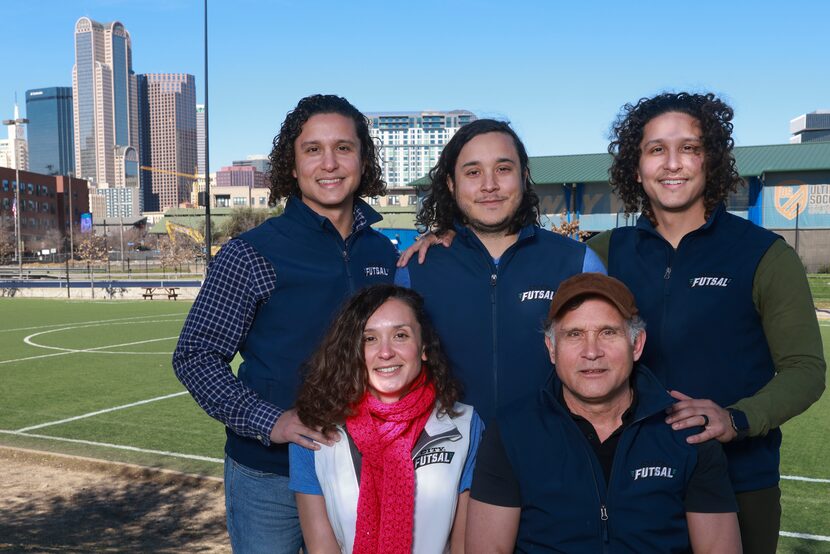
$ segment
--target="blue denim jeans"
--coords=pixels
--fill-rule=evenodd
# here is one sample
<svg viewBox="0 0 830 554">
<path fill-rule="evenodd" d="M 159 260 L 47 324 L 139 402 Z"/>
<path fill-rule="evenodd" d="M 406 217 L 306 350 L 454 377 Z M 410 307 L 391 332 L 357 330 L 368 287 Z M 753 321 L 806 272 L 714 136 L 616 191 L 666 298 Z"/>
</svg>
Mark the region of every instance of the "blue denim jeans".
<svg viewBox="0 0 830 554">
<path fill-rule="evenodd" d="M 289 477 L 258 471 L 239 464 L 226 455 L 224 470 L 225 492 L 227 525 L 233 551 L 237 554 L 298 554 L 302 544 L 302 536 L 294 494 L 288 487 Z"/>
</svg>

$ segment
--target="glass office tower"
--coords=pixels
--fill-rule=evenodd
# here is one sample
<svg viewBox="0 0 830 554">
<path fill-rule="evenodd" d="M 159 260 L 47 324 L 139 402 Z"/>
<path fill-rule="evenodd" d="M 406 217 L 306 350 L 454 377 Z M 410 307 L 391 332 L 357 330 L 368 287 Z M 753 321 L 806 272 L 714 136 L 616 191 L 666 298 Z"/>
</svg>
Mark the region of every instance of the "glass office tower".
<svg viewBox="0 0 830 554">
<path fill-rule="evenodd" d="M 130 35 L 119 21 L 102 24 L 83 16 L 77 22 L 75 28 L 75 65 L 73 69 L 73 108 L 76 172 L 78 176 L 88 179 L 97 184 L 115 184 L 124 180 L 124 175 L 115 175 L 119 169 L 115 159 L 117 147 L 138 147 L 138 137 L 136 77 L 132 69 Z"/>
<path fill-rule="evenodd" d="M 72 87 L 50 87 L 30 90 L 26 91 L 26 113 L 29 120 L 28 128 L 29 154 L 29 171 L 47 175 L 65 175 L 74 174 L 75 166 L 74 157 Z"/>
</svg>

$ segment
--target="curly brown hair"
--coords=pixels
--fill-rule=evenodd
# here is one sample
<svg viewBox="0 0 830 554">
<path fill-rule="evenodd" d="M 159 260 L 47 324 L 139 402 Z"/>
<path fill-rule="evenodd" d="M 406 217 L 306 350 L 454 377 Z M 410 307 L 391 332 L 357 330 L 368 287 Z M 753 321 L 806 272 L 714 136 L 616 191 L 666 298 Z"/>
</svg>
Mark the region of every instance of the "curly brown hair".
<svg viewBox="0 0 830 554">
<path fill-rule="evenodd" d="M 386 194 L 386 184 L 382 177 L 382 172 L 378 158 L 378 150 L 369 132 L 368 122 L 365 116 L 344 98 L 334 95 L 322 95 L 318 94 L 302 98 L 295 108 L 287 114 L 279 133 L 273 140 L 273 147 L 269 155 L 269 161 L 271 166 L 269 206 L 275 206 L 280 199 L 295 196 L 301 199 L 302 195 L 297 180 L 293 174 L 295 167 L 295 158 L 294 143 L 301 133 L 304 125 L 310 117 L 319 114 L 335 113 L 351 119 L 354 123 L 356 132 L 360 142 L 361 161 L 363 169 L 360 183 L 354 197 L 375 196 L 382 196 Z"/>
<path fill-rule="evenodd" d="M 642 185 L 637 179 L 641 151 L 640 146 L 646 124 L 654 118 L 669 112 L 684 113 L 696 119 L 701 127 L 704 156 L 704 167 L 706 182 L 704 193 L 704 205 L 707 218 L 720 203 L 726 202 L 730 192 L 734 192 L 743 182 L 737 170 L 733 154 L 734 142 L 732 136 L 734 112 L 731 107 L 711 93 L 700 94 L 680 93 L 663 93 L 651 98 L 642 98 L 635 104 L 628 103 L 623 107 L 612 128 L 608 151 L 613 157 L 609 181 L 615 193 L 624 202 L 626 215 L 640 211 L 655 224 L 652 207 Z"/>
<path fill-rule="evenodd" d="M 363 342 L 363 333 L 367 322 L 374 312 L 390 299 L 397 299 L 409 306 L 421 328 L 422 343 L 427 360 L 424 364 L 427 379 L 435 385 L 436 399 L 442 412 L 454 415 L 453 407 L 460 394 L 460 386 L 451 374 L 450 365 L 441 347 L 437 333 L 426 315 L 422 297 L 415 291 L 389 284 L 382 284 L 365 288 L 349 300 L 337 315 L 322 342 L 306 366 L 306 373 L 296 401 L 296 409 L 301 420 L 309 427 L 319 427 L 327 431 L 344 422 L 347 416 L 352 415 L 354 405 L 360 401 L 367 389 L 368 379 Z"/>
<path fill-rule="evenodd" d="M 430 185 L 428 193 L 416 218 L 417 224 L 440 235 L 453 228 L 455 220 L 465 225 L 468 219 L 460 210 L 453 194 L 449 189 L 448 179 L 455 179 L 455 166 L 461 151 L 468 142 L 479 135 L 496 132 L 506 134 L 512 138 L 519 157 L 521 173 L 525 178 L 521 202 L 507 230 L 508 234 L 515 234 L 523 227 L 530 224 L 539 224 L 539 198 L 533 189 L 534 185 L 528 168 L 529 160 L 525 147 L 513 129 L 505 122 L 489 119 L 479 119 L 460 128 L 443 149 L 436 165 L 429 173 Z"/>
</svg>

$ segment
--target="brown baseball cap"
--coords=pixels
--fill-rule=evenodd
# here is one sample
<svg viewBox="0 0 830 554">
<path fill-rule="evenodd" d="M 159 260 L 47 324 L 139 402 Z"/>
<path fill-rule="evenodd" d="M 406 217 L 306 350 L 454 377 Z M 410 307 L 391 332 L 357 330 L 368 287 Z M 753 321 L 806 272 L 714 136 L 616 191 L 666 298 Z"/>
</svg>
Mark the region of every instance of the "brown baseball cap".
<svg viewBox="0 0 830 554">
<path fill-rule="evenodd" d="M 550 327 L 559 312 L 573 299 L 584 296 L 597 296 L 605 299 L 612 303 L 620 312 L 625 319 L 630 319 L 639 313 L 633 295 L 626 285 L 615 278 L 599 273 L 581 273 L 567 279 L 561 283 L 552 300 L 547 318 L 546 327 Z"/>
</svg>

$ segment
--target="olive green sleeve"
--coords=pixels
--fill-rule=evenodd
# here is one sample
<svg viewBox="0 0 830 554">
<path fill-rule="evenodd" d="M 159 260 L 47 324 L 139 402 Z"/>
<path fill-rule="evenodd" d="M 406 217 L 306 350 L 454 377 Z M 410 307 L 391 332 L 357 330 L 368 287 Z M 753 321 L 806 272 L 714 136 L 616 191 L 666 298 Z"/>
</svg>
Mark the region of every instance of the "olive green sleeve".
<svg viewBox="0 0 830 554">
<path fill-rule="evenodd" d="M 587 245 L 593 250 L 602 261 L 606 268 L 608 267 L 608 263 L 611 235 L 614 230 L 609 230 L 598 234 L 587 241 Z"/>
<path fill-rule="evenodd" d="M 760 317 L 776 371 L 772 380 L 754 395 L 740 400 L 732 406 L 744 412 L 749 422 L 751 436 L 761 436 L 802 412 L 819 399 L 825 387 L 825 365 L 821 335 L 809 286 L 803 266 L 795 251 L 783 240 L 777 240 L 763 256 L 756 270 L 753 286 L 753 300 Z"/>
</svg>

